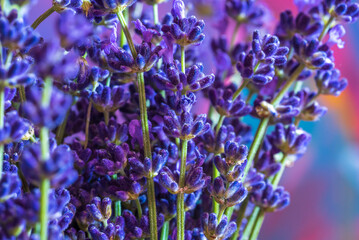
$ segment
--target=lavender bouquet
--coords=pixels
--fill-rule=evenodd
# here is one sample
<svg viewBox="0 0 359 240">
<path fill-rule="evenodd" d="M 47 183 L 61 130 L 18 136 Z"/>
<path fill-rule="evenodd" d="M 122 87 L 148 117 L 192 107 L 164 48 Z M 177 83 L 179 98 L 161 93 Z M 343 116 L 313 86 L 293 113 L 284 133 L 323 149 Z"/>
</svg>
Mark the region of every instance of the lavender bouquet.
<svg viewBox="0 0 359 240">
<path fill-rule="evenodd" d="M 348 83 L 335 68 L 332 46 L 343 47 L 344 24 L 355 22 L 359 15 L 359 5 L 350 0 L 296 1 L 300 13 L 282 12 L 274 30 L 270 30 L 264 26 L 269 14 L 267 7 L 253 0 L 197 1 L 132 0 L 53 0 L 50 8 L 29 25 L 27 20 L 33 0 L 1 0 L 0 20 L 0 239 L 42 239 L 101 240 L 158 239 L 187 240 L 257 239 L 266 213 L 284 209 L 290 202 L 290 194 L 279 184 L 285 169 L 292 166 L 305 152 L 312 136 L 299 127 L 302 121 L 318 121 L 328 110 L 316 101 L 323 95 L 339 96 Z M 211 17 L 216 21 L 211 26 L 219 31 L 210 41 L 214 74 L 205 72 L 206 67 L 200 62 L 205 36 L 205 22 L 189 14 L 212 4 L 219 10 Z M 56 36 L 45 41 L 35 30 L 52 14 L 58 15 L 55 24 Z M 254 128 L 247 124 L 258 118 L 260 123 Z M 205 114 L 198 114 L 193 109 L 199 106 Z M 169 5 L 171 12 L 158 12 Z M 205 102 L 210 102 L 209 108 L 204 110 Z"/>
</svg>

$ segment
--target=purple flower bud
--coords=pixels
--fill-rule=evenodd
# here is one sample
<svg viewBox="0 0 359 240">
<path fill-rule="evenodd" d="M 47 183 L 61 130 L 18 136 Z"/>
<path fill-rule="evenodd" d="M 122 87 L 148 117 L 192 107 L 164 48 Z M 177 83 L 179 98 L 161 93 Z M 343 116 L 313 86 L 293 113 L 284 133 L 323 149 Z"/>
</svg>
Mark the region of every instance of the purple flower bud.
<svg viewBox="0 0 359 240">
<path fill-rule="evenodd" d="M 56 28 L 57 32 L 60 36 L 61 42 L 61 46 L 65 48 L 66 50 L 70 50 L 73 46 L 88 37 L 93 34 L 93 27 L 91 23 L 86 19 L 84 15 L 76 14 L 72 10 L 68 10 L 61 13 L 60 17 L 57 21 Z"/>
<path fill-rule="evenodd" d="M 108 198 L 103 198 L 101 201 L 101 198 L 97 197 L 95 197 L 90 204 L 87 205 L 86 208 L 89 214 L 97 221 L 102 222 L 106 221 L 110 218 L 112 213 L 111 204 L 111 200 Z"/>
<path fill-rule="evenodd" d="M 55 146 L 51 151 L 49 159 L 43 160 L 41 156 L 40 145 L 38 144 L 33 144 L 25 149 L 22 155 L 21 168 L 26 178 L 32 183 L 39 186 L 41 178 L 46 178 L 50 180 L 51 184 L 54 188 L 64 187 L 68 186 L 76 180 L 77 176 L 77 172 L 73 168 L 73 156 L 71 152 L 69 147 L 66 145 Z"/>
<path fill-rule="evenodd" d="M 240 56 L 236 66 L 238 70 L 241 74 L 243 78 L 252 80 L 254 84 L 260 85 L 264 85 L 268 83 L 273 80 L 274 74 L 274 65 L 280 66 L 286 63 L 286 55 L 289 50 L 287 47 L 280 47 L 280 43 L 278 38 L 276 36 L 272 36 L 268 34 L 261 38 L 258 31 L 253 31 L 252 49 L 247 53 L 243 52 Z"/>
<path fill-rule="evenodd" d="M 235 222 L 229 222 L 226 215 L 225 215 L 218 221 L 215 213 L 207 214 L 209 213 L 204 213 L 202 216 L 203 231 L 207 239 L 227 239 L 231 237 L 233 235 L 237 228 L 237 226 Z"/>
<path fill-rule="evenodd" d="M 71 96 L 65 95 L 62 92 L 55 88 L 52 88 L 51 93 L 50 103 L 47 107 L 43 106 L 42 101 L 42 92 L 37 88 L 35 87 L 30 89 L 29 94 L 27 94 L 27 102 L 24 103 L 23 108 L 24 115 L 35 125 L 41 127 L 46 127 L 52 129 L 61 124 L 65 117 L 68 109 L 69 109 L 72 103 L 72 99 Z"/>
<path fill-rule="evenodd" d="M 265 17 L 265 11 L 263 6 L 254 1 L 229 0 L 227 0 L 226 3 L 225 8 L 226 12 L 228 15 L 239 23 L 243 23 L 247 24 L 251 26 L 259 27 L 263 25 Z"/>
<path fill-rule="evenodd" d="M 181 0 L 174 0 L 173 3 L 172 9 L 171 12 L 174 18 L 182 19 L 186 17 L 185 9 L 185 5 L 183 1 Z"/>
<path fill-rule="evenodd" d="M 0 129 L 0 143 L 3 144 L 7 144 L 7 143 L 20 141 L 22 138 L 26 138 L 30 127 L 29 122 L 19 117 L 17 112 L 15 111 L 11 111 L 5 115 L 4 124 L 4 125 L 2 129 Z"/>
<path fill-rule="evenodd" d="M 40 42 L 40 37 L 31 27 L 26 25 L 23 19 L 18 18 L 17 10 L 12 10 L 7 17 L 6 15 L 5 17 L 4 12 L 1 13 L 0 18 L 0 39 L 3 47 L 9 48 L 12 51 L 16 50 L 20 50 L 21 52 L 26 53 Z"/>
<path fill-rule="evenodd" d="M 21 191 L 21 182 L 17 174 L 16 173 L 4 172 L 3 174 L 2 172 L 2 177 L 0 181 L 0 202 L 3 202 L 9 199 L 9 198 L 13 198 L 17 197 L 18 193 L 19 195 Z"/>
<path fill-rule="evenodd" d="M 277 124 L 275 129 L 270 138 L 270 140 L 276 148 L 277 148 L 285 154 L 302 154 L 306 151 L 306 147 L 309 142 L 311 138 L 309 134 L 300 129 L 296 129 L 296 128 L 293 124 L 288 126 L 285 130 L 284 125 L 280 123 L 278 124 Z"/>
<path fill-rule="evenodd" d="M 116 111 L 120 107 L 124 106 L 130 97 L 130 93 L 123 88 L 125 87 L 119 86 L 113 86 L 112 88 L 108 86 L 104 86 L 101 84 L 99 84 L 96 89 L 92 96 L 92 100 L 96 109 L 101 112 L 112 112 Z"/>
<path fill-rule="evenodd" d="M 290 197 L 288 192 L 285 191 L 283 187 L 278 187 L 274 190 L 273 187 L 270 183 L 267 182 L 265 188 L 259 191 L 252 193 L 251 194 L 250 198 L 251 202 L 252 202 L 258 206 L 259 206 L 264 210 L 268 212 L 271 212 L 281 210 L 289 205 L 290 201 Z"/>
</svg>

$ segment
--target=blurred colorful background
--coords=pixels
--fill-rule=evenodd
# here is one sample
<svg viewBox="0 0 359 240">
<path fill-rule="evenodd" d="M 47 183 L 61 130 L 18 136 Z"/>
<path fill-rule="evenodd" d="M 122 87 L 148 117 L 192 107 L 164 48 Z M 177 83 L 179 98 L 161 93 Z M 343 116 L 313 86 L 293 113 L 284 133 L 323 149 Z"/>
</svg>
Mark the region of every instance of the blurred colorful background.
<svg viewBox="0 0 359 240">
<path fill-rule="evenodd" d="M 320 122 L 306 123 L 300 125 L 312 134 L 312 140 L 307 153 L 304 157 L 295 163 L 294 167 L 286 171 L 282 183 L 291 194 L 291 205 L 283 211 L 267 215 L 259 239 L 272 240 L 359 240 L 359 105 L 359 21 L 347 27 L 344 49 L 336 49 L 335 53 L 336 61 L 336 66 L 349 81 L 349 86 L 340 97 L 323 97 L 319 100 L 330 109 Z M 206 39 L 202 48 L 203 52 L 202 56 L 206 66 L 213 66 L 210 61 L 212 57 L 209 47 L 211 35 L 217 36 L 218 32 L 212 19 L 218 19 L 217 11 L 223 8 L 224 4 L 222 0 L 194 0 L 184 2 L 193 2 L 193 8 L 208 15 L 204 16 L 206 23 Z M 288 9 L 298 12 L 294 2 L 290 0 L 268 0 L 263 2 L 272 12 L 273 18 L 268 21 L 268 27 L 275 27 L 280 12 Z M 46 39 L 54 36 L 55 13 L 48 20 L 39 26 L 38 30 Z M 32 8 L 30 22 L 51 6 L 51 0 L 39 0 Z M 162 4 L 160 8 L 169 9 L 170 2 Z"/>
</svg>

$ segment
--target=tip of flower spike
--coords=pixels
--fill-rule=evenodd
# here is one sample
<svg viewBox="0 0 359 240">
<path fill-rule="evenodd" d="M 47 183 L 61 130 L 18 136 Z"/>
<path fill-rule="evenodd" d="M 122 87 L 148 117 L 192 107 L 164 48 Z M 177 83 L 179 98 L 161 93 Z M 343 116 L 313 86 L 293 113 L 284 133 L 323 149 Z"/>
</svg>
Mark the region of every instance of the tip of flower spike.
<svg viewBox="0 0 359 240">
<path fill-rule="evenodd" d="M 171 12 L 173 16 L 173 17 L 177 18 L 182 19 L 186 17 L 185 9 L 185 5 L 183 1 L 181 0 L 174 0 L 173 3 L 172 9 Z"/>
</svg>

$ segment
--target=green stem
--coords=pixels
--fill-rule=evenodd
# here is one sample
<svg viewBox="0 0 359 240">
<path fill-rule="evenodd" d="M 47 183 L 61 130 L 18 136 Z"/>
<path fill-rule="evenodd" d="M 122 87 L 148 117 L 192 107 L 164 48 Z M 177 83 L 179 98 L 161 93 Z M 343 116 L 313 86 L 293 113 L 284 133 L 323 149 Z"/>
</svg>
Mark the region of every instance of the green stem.
<svg viewBox="0 0 359 240">
<path fill-rule="evenodd" d="M 214 198 L 212 200 L 212 207 L 213 205 L 212 209 L 213 213 L 215 213 L 217 216 L 219 213 L 219 203 L 216 202 Z M 214 179 L 220 176 L 220 174 L 216 167 L 215 166 L 214 161 L 213 164 L 213 182 L 214 180 Z"/>
<path fill-rule="evenodd" d="M 280 180 L 284 172 L 285 168 L 285 163 L 287 155 L 285 154 L 284 154 L 280 162 L 281 163 L 281 167 L 279 171 L 274 177 L 272 183 L 274 190 L 277 187 Z"/>
<path fill-rule="evenodd" d="M 102 113 L 104 114 L 104 120 L 106 125 L 108 125 L 109 121 L 110 116 L 109 118 L 109 113 L 110 112 L 106 111 Z"/>
<path fill-rule="evenodd" d="M 187 157 L 187 148 L 188 140 L 183 140 L 182 143 L 181 156 L 180 175 L 179 182 L 180 192 L 177 196 L 177 240 L 184 240 L 185 235 L 185 216 L 184 199 L 184 195 L 183 191 L 182 191 L 185 184 L 186 163 Z"/>
<path fill-rule="evenodd" d="M 208 119 L 211 119 L 214 111 L 215 110 L 213 106 L 211 105 L 210 105 L 207 115 Z"/>
<path fill-rule="evenodd" d="M 236 232 L 234 234 L 231 239 L 233 240 L 237 240 L 239 235 L 240 227 L 241 229 L 242 222 L 245 216 L 245 214 L 248 204 L 249 201 L 248 196 L 243 202 L 240 207 L 237 218 L 236 222 L 237 226 Z"/>
<path fill-rule="evenodd" d="M 126 42 L 126 38 L 125 33 L 123 30 L 123 26 L 121 30 L 120 41 L 120 46 L 122 47 L 124 46 Z M 127 22 L 126 19 L 127 19 L 128 11 L 126 8 L 123 12 L 123 17 L 124 15 L 125 22 Z"/>
<path fill-rule="evenodd" d="M 64 120 L 58 128 L 57 131 L 56 136 L 56 140 L 57 144 L 62 144 L 67 123 L 70 111 L 69 109 L 67 112 Z"/>
<path fill-rule="evenodd" d="M 114 207 L 115 213 L 115 217 L 121 216 L 121 201 L 117 200 L 116 202 L 115 200 Z M 115 180 L 119 177 L 117 176 L 119 175 L 115 174 L 113 176 L 112 174 L 112 179 Z"/>
<path fill-rule="evenodd" d="M 232 35 L 231 41 L 230 44 L 230 49 L 232 49 L 234 45 L 237 35 L 238 29 L 239 31 L 240 23 L 241 22 L 237 21 L 233 32 Z"/>
<path fill-rule="evenodd" d="M 242 238 L 247 240 L 249 237 L 252 231 L 253 226 L 258 215 L 260 211 L 260 209 L 259 207 L 255 207 L 252 213 L 249 218 L 243 233 Z"/>
<path fill-rule="evenodd" d="M 145 88 L 144 75 L 142 71 L 141 73 L 137 73 L 137 77 L 139 93 L 140 112 L 141 124 L 143 136 L 144 152 L 144 156 L 152 159 L 150 138 L 149 135 L 148 117 L 147 112 L 146 101 Z M 151 173 L 147 180 L 147 190 L 149 207 L 150 233 L 150 240 L 157 240 L 158 237 L 157 232 L 157 216 L 156 207 L 155 190 L 153 177 Z M 131 51 L 132 57 L 136 60 L 137 53 L 134 45 L 132 39 L 131 35 L 128 29 L 126 21 L 121 11 L 117 11 L 117 15 L 129 46 Z"/>
<path fill-rule="evenodd" d="M 147 185 L 148 191 L 147 189 L 148 199 L 149 214 L 150 226 L 150 239 L 153 240 L 157 240 L 158 236 L 157 233 L 158 229 L 157 228 L 157 220 L 156 205 L 155 190 L 154 186 L 154 182 L 153 178 L 148 178 L 147 181 Z"/>
<path fill-rule="evenodd" d="M 159 22 L 158 11 L 158 4 L 154 4 L 153 7 L 153 17 L 154 23 L 156 26 Z"/>
<path fill-rule="evenodd" d="M 25 88 L 24 86 L 20 86 L 19 89 L 19 94 L 21 103 L 24 103 L 26 101 L 26 97 Z"/>
<path fill-rule="evenodd" d="M 331 16 L 327 23 L 325 25 L 318 39 L 320 41 L 321 41 L 328 31 L 332 22 L 334 21 L 334 17 L 332 16 Z"/>
<path fill-rule="evenodd" d="M 168 240 L 169 228 L 169 221 L 165 221 L 162 227 L 161 231 L 161 235 L 160 240 Z"/>
<path fill-rule="evenodd" d="M 3 12 L 5 9 L 5 0 L 0 0 L 0 5 Z"/>
<path fill-rule="evenodd" d="M 185 47 L 183 46 L 181 46 L 181 70 L 184 74 L 185 72 Z"/>
<path fill-rule="evenodd" d="M 16 165 L 18 169 L 18 174 L 22 183 L 22 188 L 25 193 L 31 192 L 30 191 L 29 185 L 22 171 L 20 166 L 20 162 L 16 162 Z"/>
<path fill-rule="evenodd" d="M 121 201 L 115 201 L 115 217 L 121 216 L 121 211 L 122 213 L 121 208 Z"/>
<path fill-rule="evenodd" d="M 142 208 L 139 200 L 138 197 L 135 201 L 137 209 L 138 217 L 139 221 L 142 217 Z"/>
<path fill-rule="evenodd" d="M 251 145 L 247 159 L 247 164 L 244 172 L 243 178 L 244 180 L 250 168 L 256 154 L 261 144 L 262 140 L 264 136 L 269 122 L 269 118 L 262 118 L 256 132 L 254 139 Z"/>
<path fill-rule="evenodd" d="M 233 95 L 232 100 L 233 101 L 235 101 L 242 91 L 248 84 L 249 83 L 249 79 L 244 79 L 241 85 L 236 91 Z"/>
<path fill-rule="evenodd" d="M 257 130 L 247 158 L 247 164 L 244 172 L 243 178 L 244 180 L 251 166 L 255 156 L 258 150 L 264 136 L 270 119 L 269 117 L 262 119 Z M 282 88 L 278 93 L 271 103 L 274 107 L 275 106 L 280 103 L 280 102 L 293 83 L 298 77 L 305 67 L 304 64 L 300 64 Z"/>
<path fill-rule="evenodd" d="M 214 213 L 218 216 L 220 209 L 219 203 L 216 202 L 214 198 L 212 199 L 213 213 Z M 222 125 L 225 118 L 225 116 L 223 115 L 221 115 L 218 121 L 216 128 L 216 136 L 217 136 L 220 129 Z M 220 174 L 215 165 L 213 161 L 213 167 L 212 165 L 213 171 L 213 182 L 214 180 L 214 179 L 220 176 Z"/>
<path fill-rule="evenodd" d="M 41 179 L 40 188 L 41 195 L 40 200 L 40 240 L 47 240 L 48 230 L 48 195 L 50 187 L 50 183 L 49 179 L 45 178 Z M 49 150 L 49 130 L 45 127 L 40 128 L 40 134 L 41 156 L 41 161 L 47 161 L 50 155 Z M 50 78 L 46 78 L 44 84 L 42 98 L 42 104 L 44 107 L 48 107 L 51 98 L 51 94 L 52 82 Z"/>
<path fill-rule="evenodd" d="M 143 134 L 144 152 L 145 157 L 152 159 L 151 152 L 151 147 L 149 133 L 148 119 L 146 103 L 145 86 L 143 73 L 138 73 L 137 76 L 138 80 L 140 103 L 140 109 L 141 125 Z M 156 202 L 155 189 L 154 184 L 154 180 L 152 174 L 147 178 L 149 208 L 150 226 L 150 230 L 151 240 L 157 240 L 158 237 L 157 232 L 157 221 Z"/>
<path fill-rule="evenodd" d="M 306 65 L 303 64 L 299 65 L 292 75 L 290 77 L 283 87 L 280 91 L 272 101 L 271 104 L 274 106 L 278 105 L 284 96 L 285 94 L 289 89 L 292 85 L 294 81 L 296 81 L 301 72 L 304 70 L 305 66 Z"/>
<path fill-rule="evenodd" d="M 216 129 L 215 135 L 217 136 L 222 125 L 223 125 L 223 120 L 224 122 L 225 116 L 224 115 L 220 115 L 220 117 L 217 124 Z"/>
<path fill-rule="evenodd" d="M 128 28 L 127 23 L 124 16 L 122 11 L 117 11 L 116 13 L 121 24 L 122 30 L 123 31 L 128 44 L 132 55 L 135 60 L 137 56 L 137 53 L 133 42 L 132 39 L 131 35 Z"/>
<path fill-rule="evenodd" d="M 147 111 L 146 100 L 145 89 L 144 74 L 142 73 L 138 73 L 137 76 L 138 83 L 139 89 L 140 107 L 141 123 L 143 134 L 144 149 L 145 157 L 151 158 L 151 146 L 149 134 L 148 118 Z"/>
<path fill-rule="evenodd" d="M 255 224 L 253 227 L 252 233 L 251 234 L 249 240 L 256 240 L 258 238 L 259 232 L 263 223 L 264 219 L 264 214 L 266 213 L 262 210 L 260 210 L 256 219 Z"/>
<path fill-rule="evenodd" d="M 228 220 L 230 220 L 233 214 L 234 210 L 234 206 L 227 208 L 225 212 L 225 216 L 226 215 Z"/>
<path fill-rule="evenodd" d="M 34 21 L 31 26 L 34 29 L 36 29 L 39 25 L 40 24 L 48 17 L 54 12 L 55 12 L 55 7 L 53 6 L 47 10 Z"/>
<path fill-rule="evenodd" d="M 40 190 L 41 194 L 40 205 L 40 239 L 42 240 L 46 240 L 48 239 L 47 235 L 48 235 L 48 211 L 48 194 L 50 187 L 50 183 L 49 179 L 44 179 L 41 181 Z"/>
<path fill-rule="evenodd" d="M 91 118 L 92 102 L 91 100 L 90 100 L 88 105 L 86 118 L 85 133 L 85 139 L 84 148 L 86 149 L 88 144 L 89 138 L 89 127 Z"/>
<path fill-rule="evenodd" d="M 217 218 L 218 224 L 220 222 L 224 213 L 226 209 L 226 207 L 224 206 L 220 206 L 220 208 L 219 212 L 217 216 Z"/>
<path fill-rule="evenodd" d="M 300 91 L 303 85 L 303 81 L 297 81 L 294 86 L 293 92 L 294 91 L 296 93 Z"/>
</svg>

